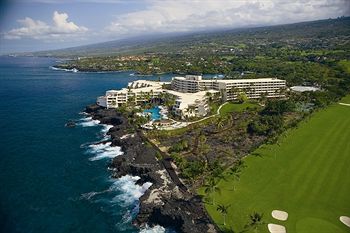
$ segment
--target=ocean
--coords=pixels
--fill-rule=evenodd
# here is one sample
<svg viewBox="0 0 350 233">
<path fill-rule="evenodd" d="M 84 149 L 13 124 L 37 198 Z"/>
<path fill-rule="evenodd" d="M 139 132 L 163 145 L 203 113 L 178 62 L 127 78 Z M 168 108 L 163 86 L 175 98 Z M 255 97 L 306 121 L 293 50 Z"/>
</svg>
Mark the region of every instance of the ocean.
<svg viewBox="0 0 350 233">
<path fill-rule="evenodd" d="M 128 82 L 139 79 L 130 72 L 91 73 L 62 71 L 49 68 L 58 61 L 52 58 L 17 57 L 0 57 L 0 144 L 1 148 L 0 159 L 0 231 L 8 233 L 18 232 L 23 233 L 78 233 L 141 232 L 130 223 L 138 212 L 138 199 L 148 187 L 149 183 L 142 186 L 135 185 L 137 177 L 126 176 L 119 179 L 112 179 L 107 168 L 110 159 L 122 153 L 121 148 L 98 144 L 98 142 L 105 139 L 109 126 L 101 126 L 82 113 L 85 106 L 95 102 L 97 96 L 102 95 L 109 89 L 119 89 L 126 86 Z M 140 230 L 144 232 L 165 232 L 164 228 L 157 226 L 152 228 Z M 75 120 L 80 123 L 74 128 L 65 128 L 65 123 L 70 120 Z M 141 79 L 157 80 L 158 76 L 145 76 Z M 162 75 L 160 80 L 169 80 L 172 75 Z"/>
</svg>

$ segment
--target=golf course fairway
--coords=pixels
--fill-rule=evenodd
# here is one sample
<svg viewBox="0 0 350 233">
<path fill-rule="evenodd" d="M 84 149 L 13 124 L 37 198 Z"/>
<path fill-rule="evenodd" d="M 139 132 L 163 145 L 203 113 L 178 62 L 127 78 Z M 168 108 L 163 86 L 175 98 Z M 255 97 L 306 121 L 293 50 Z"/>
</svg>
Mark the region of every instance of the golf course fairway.
<svg viewBox="0 0 350 233">
<path fill-rule="evenodd" d="M 241 232 L 245 229 L 249 232 L 268 232 L 267 224 L 272 223 L 285 226 L 287 233 L 350 233 L 350 228 L 339 221 L 339 216 L 350 216 L 350 106 L 337 103 L 315 113 L 309 118 L 300 123 L 297 128 L 289 130 L 280 136 L 278 143 L 273 145 L 263 145 L 251 155 L 244 158 L 246 166 L 243 170 L 239 180 L 227 175 L 225 180 L 221 180 L 218 185 L 221 191 L 213 193 L 216 201 L 215 206 L 207 202 L 206 207 L 210 215 L 220 228 L 229 232 Z M 263 214 L 262 223 L 256 229 L 244 227 L 251 221 L 249 215 L 255 212 Z M 288 212 L 288 219 L 284 221 L 274 219 L 271 215 L 272 210 L 280 210 Z M 217 210 L 217 204 L 229 206 L 225 226 L 223 224 L 223 216 Z M 340 100 L 340 103 L 350 104 L 350 95 Z"/>
</svg>

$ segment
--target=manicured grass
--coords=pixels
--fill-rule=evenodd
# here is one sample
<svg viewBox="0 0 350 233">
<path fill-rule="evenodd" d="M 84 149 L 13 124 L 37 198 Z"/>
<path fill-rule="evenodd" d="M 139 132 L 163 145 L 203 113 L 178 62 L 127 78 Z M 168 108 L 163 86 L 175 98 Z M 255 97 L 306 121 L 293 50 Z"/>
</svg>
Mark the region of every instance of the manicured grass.
<svg viewBox="0 0 350 233">
<path fill-rule="evenodd" d="M 349 95 L 345 97 L 339 102 L 350 104 L 350 95 Z"/>
<path fill-rule="evenodd" d="M 227 181 L 223 180 L 218 183 L 222 194 L 214 193 L 217 204 L 231 205 L 228 211 L 226 228 L 222 225 L 223 221 L 222 216 L 217 211 L 215 206 L 206 203 L 207 210 L 218 225 L 224 229 L 232 229 L 236 232 L 241 232 L 249 221 L 249 215 L 255 211 L 263 214 L 263 220 L 266 224 L 258 227 L 258 232 L 268 232 L 267 223 L 283 224 L 289 233 L 343 233 L 350 232 L 350 229 L 338 221 L 341 215 L 350 216 L 350 107 L 335 104 L 325 109 L 320 111 L 294 129 L 287 132 L 280 139 L 280 145 L 266 145 L 256 150 L 254 154 L 259 156 L 250 155 L 244 159 L 247 166 L 242 172 L 240 180 L 238 181 L 227 175 Z M 271 211 L 275 209 L 283 210 L 289 212 L 289 218 L 285 222 L 276 220 L 271 217 Z M 350 103 L 350 95 L 340 101 Z M 253 229 L 246 232 L 254 232 Z"/>
<path fill-rule="evenodd" d="M 345 72 L 350 73 L 350 61 L 348 60 L 341 60 L 339 63 L 339 65 L 343 68 Z"/>
<path fill-rule="evenodd" d="M 254 107 L 258 106 L 257 104 L 249 102 L 241 103 L 241 104 L 229 102 L 223 106 L 220 110 L 220 115 L 225 115 L 232 112 L 241 112 L 245 110 L 250 107 Z"/>
</svg>

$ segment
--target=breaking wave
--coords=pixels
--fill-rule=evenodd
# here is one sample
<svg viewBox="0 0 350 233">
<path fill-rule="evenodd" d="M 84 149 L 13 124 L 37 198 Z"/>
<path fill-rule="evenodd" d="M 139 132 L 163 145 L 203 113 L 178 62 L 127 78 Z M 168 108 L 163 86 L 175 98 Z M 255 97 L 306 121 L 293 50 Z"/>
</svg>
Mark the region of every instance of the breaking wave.
<svg viewBox="0 0 350 233">
<path fill-rule="evenodd" d="M 54 70 L 65 71 L 70 72 L 74 72 L 75 73 L 79 71 L 79 70 L 75 68 L 71 69 L 59 68 L 54 66 L 50 66 L 50 69 Z"/>
<path fill-rule="evenodd" d="M 146 226 L 145 228 L 140 230 L 140 233 L 165 233 L 166 231 L 166 229 L 164 227 L 157 225 L 153 227 L 150 227 Z"/>
<path fill-rule="evenodd" d="M 114 203 L 115 202 L 121 202 L 125 204 L 126 205 L 130 205 L 134 203 L 139 200 L 139 199 L 146 191 L 152 184 L 153 183 L 147 182 L 142 185 L 137 185 L 136 183 L 140 178 L 141 177 L 135 176 L 126 175 L 114 181 L 114 184 L 112 185 L 112 189 L 116 189 L 122 192 L 120 194 L 113 198 Z"/>
<path fill-rule="evenodd" d="M 93 120 L 92 117 L 86 117 L 79 119 L 77 126 L 78 125 L 79 125 L 83 127 L 91 127 L 99 125 L 100 121 L 98 120 Z"/>
<path fill-rule="evenodd" d="M 95 154 L 96 155 L 88 160 L 93 161 L 104 159 L 107 158 L 113 158 L 119 155 L 123 154 L 120 147 L 115 147 L 111 146 L 111 142 L 101 142 L 103 143 L 96 144 L 92 144 L 88 146 L 88 148 L 87 153 L 91 154 Z"/>
<path fill-rule="evenodd" d="M 118 216 L 119 215 L 121 220 L 116 225 L 119 231 L 124 231 L 130 229 L 132 220 L 134 219 L 139 211 L 139 199 L 149 188 L 152 184 L 150 181 L 138 186 L 137 182 L 141 177 L 126 175 L 116 179 L 109 179 L 110 185 L 108 189 L 101 191 L 94 191 L 82 194 L 80 198 L 91 202 L 98 203 L 103 206 L 102 208 L 114 213 Z M 86 153 L 95 155 L 88 160 L 93 161 L 109 158 L 113 158 L 122 154 L 123 153 L 120 147 L 115 147 L 111 146 L 110 137 L 107 133 L 114 126 L 110 125 L 106 125 L 102 124 L 101 135 L 101 140 L 94 143 L 87 143 L 81 146 L 86 149 Z M 157 225 L 152 227 L 147 226 L 139 231 L 142 233 L 158 233 L 173 232 L 175 231 L 170 231 L 161 226 Z M 99 126 L 100 121 L 91 119 L 93 117 L 86 117 L 81 119 L 80 118 L 78 125 L 84 127 Z M 115 213 L 116 210 L 119 213 Z"/>
</svg>

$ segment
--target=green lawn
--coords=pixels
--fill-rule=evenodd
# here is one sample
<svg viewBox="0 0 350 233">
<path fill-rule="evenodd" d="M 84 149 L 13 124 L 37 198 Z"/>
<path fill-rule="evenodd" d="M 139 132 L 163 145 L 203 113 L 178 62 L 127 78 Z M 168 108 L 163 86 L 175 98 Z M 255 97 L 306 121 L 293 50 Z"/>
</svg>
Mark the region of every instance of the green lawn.
<svg viewBox="0 0 350 233">
<path fill-rule="evenodd" d="M 339 62 L 339 65 L 343 68 L 345 72 L 350 73 L 350 61 L 348 60 L 343 60 Z"/>
<path fill-rule="evenodd" d="M 288 131 L 280 140 L 280 146 L 274 145 L 263 146 L 253 153 L 258 153 L 262 156 L 249 156 L 245 158 L 247 166 L 242 173 L 240 181 L 233 181 L 233 177 L 227 176 L 227 181 L 222 180 L 219 184 L 221 194 L 215 193 L 215 200 L 220 204 L 231 204 L 228 212 L 226 229 L 232 229 L 236 232 L 241 232 L 249 219 L 249 215 L 255 211 L 263 214 L 264 223 L 273 223 L 285 225 L 288 233 L 343 233 L 350 232 L 350 229 L 338 221 L 341 215 L 350 216 L 350 107 L 334 104 L 326 109 L 316 113 L 308 120 L 300 124 L 298 128 Z M 224 229 L 222 216 L 218 213 L 215 205 L 205 204 L 208 211 L 214 220 Z M 284 222 L 272 219 L 271 212 L 274 208 L 289 212 L 289 219 Z M 258 228 L 258 232 L 268 232 L 266 224 Z M 340 102 L 350 103 L 350 95 Z M 236 188 L 233 192 L 233 183 Z M 255 232 L 251 230 L 247 232 Z"/>
<path fill-rule="evenodd" d="M 258 105 L 256 103 L 246 102 L 240 104 L 238 103 L 227 102 L 220 110 L 220 115 L 225 115 L 232 112 L 241 112 L 245 110 L 250 107 L 257 107 Z"/>
<path fill-rule="evenodd" d="M 345 97 L 339 102 L 344 103 L 350 104 L 350 95 L 349 95 Z"/>
</svg>

